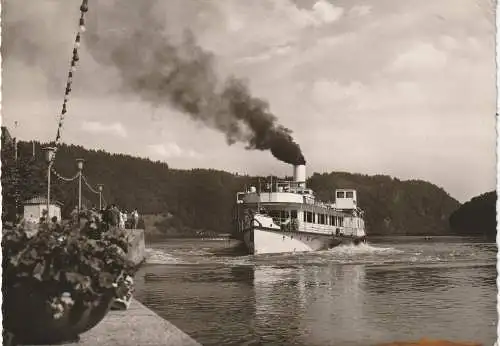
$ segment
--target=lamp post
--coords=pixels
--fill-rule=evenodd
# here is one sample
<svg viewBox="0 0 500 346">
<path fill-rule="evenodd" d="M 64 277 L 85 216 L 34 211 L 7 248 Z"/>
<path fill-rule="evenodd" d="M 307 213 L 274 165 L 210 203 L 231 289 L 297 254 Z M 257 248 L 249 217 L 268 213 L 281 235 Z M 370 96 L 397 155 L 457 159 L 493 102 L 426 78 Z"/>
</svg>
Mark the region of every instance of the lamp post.
<svg viewBox="0 0 500 346">
<path fill-rule="evenodd" d="M 55 147 L 47 147 L 43 148 L 45 154 L 45 158 L 48 165 L 47 178 L 47 217 L 46 222 L 49 222 L 50 193 L 51 177 L 51 170 L 53 163 L 55 153 L 56 149 Z"/>
<path fill-rule="evenodd" d="M 80 215 L 81 210 L 81 206 L 82 188 L 81 190 L 82 184 L 82 173 L 84 161 L 84 159 L 78 158 L 80 159 L 76 159 L 78 171 L 79 171 L 79 182 L 78 201 L 78 215 Z"/>
<path fill-rule="evenodd" d="M 102 209 L 102 198 L 103 184 L 98 184 L 99 198 L 99 211 L 103 210 Z"/>
</svg>

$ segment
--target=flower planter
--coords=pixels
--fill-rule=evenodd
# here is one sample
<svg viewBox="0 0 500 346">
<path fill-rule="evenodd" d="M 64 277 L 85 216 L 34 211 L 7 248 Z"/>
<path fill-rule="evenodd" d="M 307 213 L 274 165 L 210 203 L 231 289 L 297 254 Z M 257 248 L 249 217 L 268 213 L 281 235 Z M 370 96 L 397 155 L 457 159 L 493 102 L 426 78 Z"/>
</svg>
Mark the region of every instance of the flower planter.
<svg viewBox="0 0 500 346">
<path fill-rule="evenodd" d="M 26 285 L 17 287 L 9 290 L 5 297 L 4 304 L 4 328 L 15 335 L 16 342 L 35 345 L 54 344 L 73 341 L 77 339 L 80 334 L 90 329 L 100 322 L 107 314 L 114 298 L 114 294 L 103 295 L 90 304 L 86 304 L 82 301 L 76 300 L 72 306 L 65 306 L 59 317 L 55 317 L 53 311 L 48 303 L 49 299 L 47 295 L 39 292 L 33 292 L 32 288 Z"/>
<path fill-rule="evenodd" d="M 137 267 L 127 259 L 127 250 L 128 244 L 125 232 L 103 222 L 92 213 L 87 213 L 85 225 L 74 222 L 59 228 L 54 228 L 47 224 L 41 224 L 33 229 L 22 223 L 12 230 L 3 230 L 2 246 L 3 254 L 3 328 L 14 336 L 14 343 L 38 345 L 77 341 L 80 334 L 92 328 L 104 318 L 110 309 L 114 299 L 130 289 L 122 278 L 133 275 Z"/>
</svg>

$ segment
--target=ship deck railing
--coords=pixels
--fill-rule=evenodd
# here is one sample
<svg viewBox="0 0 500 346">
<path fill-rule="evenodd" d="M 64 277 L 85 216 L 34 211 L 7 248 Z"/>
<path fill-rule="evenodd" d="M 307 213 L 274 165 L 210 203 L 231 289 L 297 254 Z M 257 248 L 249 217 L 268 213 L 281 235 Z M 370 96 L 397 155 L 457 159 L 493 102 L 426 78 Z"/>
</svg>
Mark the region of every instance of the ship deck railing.
<svg viewBox="0 0 500 346">
<path fill-rule="evenodd" d="M 306 187 L 304 182 L 300 182 L 283 180 L 272 180 L 268 181 L 262 182 L 260 180 L 257 185 L 253 187 L 262 193 L 277 192 L 292 192 L 302 194 L 306 194 L 311 190 Z M 249 187 L 245 186 L 245 192 L 251 192 Z"/>
<path fill-rule="evenodd" d="M 343 224 L 339 225 L 322 224 L 305 222 L 300 220 L 296 218 L 285 217 L 281 217 L 266 215 L 272 218 L 274 224 L 280 227 L 282 232 L 299 232 L 312 233 L 326 235 L 335 235 L 339 230 L 343 235 L 352 236 L 360 236 L 361 228 L 347 226 Z"/>
<path fill-rule="evenodd" d="M 290 205 L 294 205 L 294 204 L 315 206 L 322 208 L 338 213 L 349 213 L 350 210 L 343 209 L 337 208 L 333 205 L 331 203 L 327 203 L 318 201 L 308 201 L 305 203 L 296 202 L 282 201 L 272 201 L 246 202 L 242 199 L 239 199 L 237 203 L 241 204 L 254 205 L 260 204 L 262 206 L 267 206 Z M 250 192 L 247 194 L 258 194 L 255 192 Z M 362 212 L 359 209 L 358 212 Z"/>
</svg>

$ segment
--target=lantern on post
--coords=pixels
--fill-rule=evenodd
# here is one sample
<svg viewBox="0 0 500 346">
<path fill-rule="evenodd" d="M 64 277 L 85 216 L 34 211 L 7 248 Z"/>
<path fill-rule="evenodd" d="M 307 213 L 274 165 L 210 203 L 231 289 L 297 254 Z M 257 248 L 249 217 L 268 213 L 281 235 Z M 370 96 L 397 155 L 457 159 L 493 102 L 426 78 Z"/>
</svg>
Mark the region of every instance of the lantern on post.
<svg viewBox="0 0 500 346">
<path fill-rule="evenodd" d="M 47 213 L 46 222 L 49 222 L 50 217 L 49 216 L 50 205 L 51 177 L 51 169 L 54 161 L 56 149 L 55 147 L 44 147 L 43 149 L 45 156 L 46 161 L 48 165 L 47 176 Z"/>
<path fill-rule="evenodd" d="M 99 209 L 101 212 L 102 208 L 102 198 L 103 184 L 98 184 L 99 200 Z"/>
<path fill-rule="evenodd" d="M 78 200 L 78 215 L 80 215 L 81 209 L 82 187 L 82 174 L 84 163 L 84 159 L 80 158 L 76 159 L 78 171 L 79 171 L 79 181 Z"/>
</svg>

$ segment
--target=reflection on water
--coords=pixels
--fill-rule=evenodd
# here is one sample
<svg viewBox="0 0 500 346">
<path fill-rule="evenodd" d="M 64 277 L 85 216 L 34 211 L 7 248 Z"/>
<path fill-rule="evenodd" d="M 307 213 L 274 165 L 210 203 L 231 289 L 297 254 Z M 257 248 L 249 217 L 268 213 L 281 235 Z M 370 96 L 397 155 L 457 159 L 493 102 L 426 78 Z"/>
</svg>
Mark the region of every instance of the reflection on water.
<svg viewBox="0 0 500 346">
<path fill-rule="evenodd" d="M 491 346 L 496 338 L 496 292 L 495 245 L 453 241 L 432 243 L 415 241 L 400 244 L 384 243 L 359 247 L 345 247 L 312 254 L 229 257 L 213 256 L 212 248 L 219 244 L 192 241 L 155 244 L 149 251 L 149 262 L 137 276 L 137 298 L 145 304 L 205 345 L 369 345 L 397 340 L 417 340 L 423 338 L 479 341 Z"/>
</svg>

